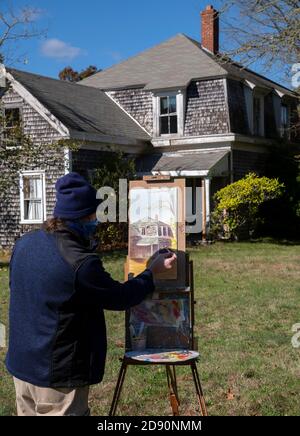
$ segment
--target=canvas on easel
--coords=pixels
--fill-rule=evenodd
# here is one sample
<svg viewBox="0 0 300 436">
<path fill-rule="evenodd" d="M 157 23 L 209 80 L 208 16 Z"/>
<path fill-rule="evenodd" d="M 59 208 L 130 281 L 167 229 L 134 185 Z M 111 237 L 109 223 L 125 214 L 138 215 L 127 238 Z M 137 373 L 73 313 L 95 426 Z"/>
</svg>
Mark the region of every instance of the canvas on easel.
<svg viewBox="0 0 300 436">
<path fill-rule="evenodd" d="M 175 365 L 189 365 L 191 369 L 202 416 L 207 414 L 204 398 L 196 364 L 199 354 L 194 348 L 194 297 L 193 264 L 185 250 L 185 179 L 177 179 L 148 177 L 143 180 L 131 182 L 129 194 L 130 205 L 129 212 L 129 242 L 128 254 L 125 266 L 125 280 L 132 278 L 146 269 L 153 256 L 161 250 L 170 250 L 176 253 L 177 258 L 174 266 L 163 274 L 154 275 L 155 292 L 141 303 L 126 312 L 125 330 L 126 338 L 126 347 L 110 411 L 111 416 L 115 414 L 128 365 L 147 365 L 156 364 L 165 365 L 173 415 L 179 415 L 179 401 Z"/>
<path fill-rule="evenodd" d="M 185 196 L 185 183 L 184 179 L 179 179 L 171 181 L 167 178 L 159 181 L 147 180 L 133 181 L 130 183 L 129 200 L 130 204 L 129 209 L 129 233 L 127 267 L 127 271 L 135 276 L 146 269 L 153 255 L 163 249 L 169 249 L 177 252 L 177 260 L 173 265 L 172 269 L 165 273 L 154 276 L 155 284 L 162 289 L 184 286 L 185 274 L 184 251 L 185 253 L 185 216 L 184 212 Z"/>
<path fill-rule="evenodd" d="M 166 296 L 158 295 L 153 298 L 149 298 L 139 305 L 131 309 L 129 322 L 131 345 L 131 350 L 144 349 L 188 349 L 190 345 L 190 312 L 188 295 L 171 294 Z"/>
</svg>

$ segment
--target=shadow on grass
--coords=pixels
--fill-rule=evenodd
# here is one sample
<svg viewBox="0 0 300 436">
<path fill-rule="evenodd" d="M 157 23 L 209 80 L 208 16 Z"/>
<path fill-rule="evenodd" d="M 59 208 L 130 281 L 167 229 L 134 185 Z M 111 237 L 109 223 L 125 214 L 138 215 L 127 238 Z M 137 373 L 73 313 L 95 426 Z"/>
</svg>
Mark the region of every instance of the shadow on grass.
<svg viewBox="0 0 300 436">
<path fill-rule="evenodd" d="M 277 245 L 292 246 L 296 246 L 300 245 L 300 240 L 279 239 L 272 238 L 260 238 L 256 239 L 252 239 L 248 241 L 240 241 L 243 242 L 249 242 L 254 244 L 257 243 L 257 244 L 261 243 L 265 243 Z"/>
<path fill-rule="evenodd" d="M 300 240 L 279 239 L 273 238 L 263 237 L 261 238 L 246 239 L 238 240 L 233 240 L 227 239 L 219 240 L 215 240 L 204 242 L 201 241 L 197 244 L 187 244 L 188 249 L 210 246 L 216 243 L 221 244 L 227 245 L 244 244 L 269 244 L 287 246 L 300 246 Z"/>
<path fill-rule="evenodd" d="M 268 244 L 282 246 L 300 246 L 300 240 L 277 239 L 264 237 L 265 238 L 258 238 L 238 240 L 222 239 L 224 240 L 201 241 L 198 243 L 193 243 L 187 242 L 187 249 L 190 250 L 198 249 L 208 247 L 210 247 L 215 244 L 234 247 L 236 245 L 240 245 L 255 244 L 259 245 L 260 244 Z"/>
</svg>

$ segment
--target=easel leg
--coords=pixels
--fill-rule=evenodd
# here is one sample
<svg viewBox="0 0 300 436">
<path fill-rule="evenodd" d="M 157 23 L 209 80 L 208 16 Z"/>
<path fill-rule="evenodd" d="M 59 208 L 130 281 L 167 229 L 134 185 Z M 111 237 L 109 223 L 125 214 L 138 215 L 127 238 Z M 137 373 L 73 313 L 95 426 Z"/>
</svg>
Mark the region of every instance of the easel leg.
<svg viewBox="0 0 300 436">
<path fill-rule="evenodd" d="M 178 416 L 179 414 L 179 403 L 180 405 L 178 394 L 177 386 L 177 382 L 175 366 L 166 365 L 166 369 L 169 392 L 170 402 L 172 408 L 173 414 L 173 416 Z"/>
<path fill-rule="evenodd" d="M 122 359 L 122 364 L 120 370 L 116 387 L 115 389 L 113 398 L 109 414 L 109 416 L 115 416 L 116 411 L 120 396 L 124 381 L 126 373 L 127 368 L 127 364 Z"/>
<path fill-rule="evenodd" d="M 195 386 L 198 400 L 199 402 L 201 413 L 202 416 L 208 416 L 207 410 L 204 397 L 200 380 L 197 368 L 196 362 L 192 362 L 194 363 L 191 363 L 191 368 L 193 376 Z"/>
</svg>

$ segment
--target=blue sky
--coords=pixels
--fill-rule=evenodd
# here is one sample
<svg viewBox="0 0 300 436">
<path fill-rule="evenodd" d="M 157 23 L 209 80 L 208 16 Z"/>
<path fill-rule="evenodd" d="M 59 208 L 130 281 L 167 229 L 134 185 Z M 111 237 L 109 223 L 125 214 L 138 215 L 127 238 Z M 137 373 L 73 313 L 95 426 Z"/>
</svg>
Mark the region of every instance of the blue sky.
<svg viewBox="0 0 300 436">
<path fill-rule="evenodd" d="M 159 43 L 179 33 L 184 33 L 200 41 L 200 12 L 210 2 L 199 0 L 88 0 L 80 1 L 62 0 L 13 0 L 13 4 L 18 8 L 28 5 L 36 7 L 39 11 L 36 21 L 36 26 L 41 29 L 46 29 L 46 35 L 42 38 L 25 41 L 19 44 L 18 52 L 26 62 L 13 64 L 17 68 L 57 78 L 59 70 L 70 64 L 76 70 L 82 69 L 89 65 L 94 65 L 103 69 L 108 67 Z M 218 8 L 224 2 L 216 0 L 212 3 Z"/>
</svg>

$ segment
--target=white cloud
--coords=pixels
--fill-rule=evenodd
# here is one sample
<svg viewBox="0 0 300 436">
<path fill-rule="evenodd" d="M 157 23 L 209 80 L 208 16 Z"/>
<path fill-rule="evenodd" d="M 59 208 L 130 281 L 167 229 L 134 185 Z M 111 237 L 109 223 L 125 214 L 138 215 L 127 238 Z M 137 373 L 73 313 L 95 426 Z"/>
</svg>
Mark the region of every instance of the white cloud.
<svg viewBox="0 0 300 436">
<path fill-rule="evenodd" d="M 85 53 L 81 48 L 75 47 L 70 44 L 56 38 L 46 40 L 41 47 L 41 51 L 44 56 L 60 60 L 71 60 Z"/>
</svg>

